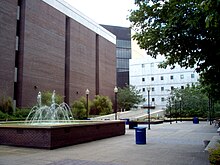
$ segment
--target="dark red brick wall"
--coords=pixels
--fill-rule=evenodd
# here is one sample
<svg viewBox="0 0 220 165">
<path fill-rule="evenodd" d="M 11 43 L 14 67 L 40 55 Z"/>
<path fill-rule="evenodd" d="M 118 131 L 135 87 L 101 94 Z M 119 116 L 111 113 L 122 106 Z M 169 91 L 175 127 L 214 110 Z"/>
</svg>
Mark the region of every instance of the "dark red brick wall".
<svg viewBox="0 0 220 165">
<path fill-rule="evenodd" d="M 16 26 L 17 20 L 16 22 L 17 6 L 17 0 L 1 0 L 0 3 L 0 99 L 4 96 L 8 96 L 12 98 L 13 98 L 14 88 L 14 80 L 15 60 L 15 54 L 16 34 Z"/>
<path fill-rule="evenodd" d="M 15 95 L 18 107 L 31 107 L 36 104 L 36 99 L 38 91 L 52 91 L 55 89 L 57 93 L 63 96 L 70 103 L 79 98 L 85 95 L 87 87 L 90 91 L 89 98 L 93 99 L 96 94 L 106 95 L 112 98 L 114 94 L 113 89 L 116 83 L 116 64 L 115 45 L 73 19 L 68 17 L 54 8 L 40 0 L 19 0 L 21 7 L 21 15 L 20 20 L 17 25 L 16 14 L 18 0 L 8 0 L 6 1 L 0 1 L 0 14 L 1 12 L 0 26 L 0 97 L 4 94 L 13 97 Z M 15 60 L 15 50 L 16 28 L 19 28 L 19 51 L 17 60 Z M 17 61 L 18 69 L 18 83 L 14 88 L 14 75 L 15 61 Z"/>
<path fill-rule="evenodd" d="M 89 90 L 91 99 L 95 94 L 95 71 L 96 43 L 96 33 L 83 26 L 77 22 L 72 19 L 70 19 L 70 93 L 70 102 L 83 96 L 85 96 L 85 92 L 88 87 Z"/>
<path fill-rule="evenodd" d="M 39 90 L 42 91 L 48 90 L 52 92 L 55 89 L 60 95 L 64 95 L 64 91 L 65 55 L 65 15 L 48 5 L 41 1 L 31 0 L 27 0 L 25 7 L 25 22 L 24 45 L 23 70 L 22 97 L 22 106 L 33 106 L 36 102 L 36 97 Z M 35 90 L 34 85 L 38 88 Z"/>
<path fill-rule="evenodd" d="M 116 50 L 115 45 L 108 41 L 103 38 L 104 37 L 99 36 L 99 91 L 100 95 L 102 95 L 109 96 L 112 100 L 115 92 L 113 91 L 116 84 L 116 56 L 115 54 Z"/>
<path fill-rule="evenodd" d="M 105 122 L 101 122 L 81 124 L 73 124 L 61 126 L 37 126 L 39 127 L 28 125 L 22 128 L 22 125 L 14 125 L 8 126 L 0 125 L 0 144 L 17 146 L 41 148 L 52 149 L 81 143 L 91 141 L 117 136 L 125 134 L 125 121 L 107 121 Z"/>
</svg>

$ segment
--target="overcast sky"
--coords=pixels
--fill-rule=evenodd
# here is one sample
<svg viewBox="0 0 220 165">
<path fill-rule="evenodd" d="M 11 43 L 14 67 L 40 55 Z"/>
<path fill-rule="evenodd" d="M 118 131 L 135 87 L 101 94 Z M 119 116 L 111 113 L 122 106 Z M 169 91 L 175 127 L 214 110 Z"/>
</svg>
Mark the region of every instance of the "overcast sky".
<svg viewBox="0 0 220 165">
<path fill-rule="evenodd" d="M 128 11 L 133 8 L 134 8 L 134 0 L 63 0 L 65 1 L 84 14 L 88 17 L 95 21 L 96 23 L 101 24 L 112 25 L 116 26 L 129 27 L 130 25 L 129 21 L 125 19 L 128 17 L 128 16 L 130 12 Z"/>
</svg>

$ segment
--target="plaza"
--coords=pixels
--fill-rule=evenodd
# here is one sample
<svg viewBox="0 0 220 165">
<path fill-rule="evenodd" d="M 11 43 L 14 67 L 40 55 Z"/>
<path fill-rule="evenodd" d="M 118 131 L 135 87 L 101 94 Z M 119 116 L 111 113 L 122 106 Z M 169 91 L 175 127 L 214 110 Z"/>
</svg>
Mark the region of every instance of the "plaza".
<svg viewBox="0 0 220 165">
<path fill-rule="evenodd" d="M 143 145 L 137 145 L 135 142 L 135 130 L 131 129 L 130 130 L 126 124 L 126 131 L 125 135 L 100 140 L 51 150 L 17 147 L 0 145 L 0 164 L 3 165 L 44 165 L 163 165 L 209 165 L 208 157 L 208 153 L 204 151 L 205 147 L 204 144 L 204 140 L 209 140 L 214 136 L 218 135 L 216 131 L 218 129 L 214 125 L 210 125 L 209 122 L 200 122 L 199 124 L 195 124 L 191 121 L 184 121 L 176 123 L 174 121 L 172 124 L 166 123 L 154 125 L 151 125 L 151 130 L 147 130 L 147 144 Z"/>
</svg>

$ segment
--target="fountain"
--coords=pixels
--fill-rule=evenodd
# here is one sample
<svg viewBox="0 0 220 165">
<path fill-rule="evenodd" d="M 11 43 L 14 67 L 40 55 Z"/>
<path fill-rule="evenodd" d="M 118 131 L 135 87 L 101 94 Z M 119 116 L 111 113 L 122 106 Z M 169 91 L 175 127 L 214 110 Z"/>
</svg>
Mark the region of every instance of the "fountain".
<svg viewBox="0 0 220 165">
<path fill-rule="evenodd" d="M 41 148 L 48 149 L 53 149 L 67 146 L 82 143 L 121 135 L 125 134 L 125 121 L 109 121 L 81 120 L 73 120 L 72 112 L 67 104 L 63 103 L 59 104 L 55 103 L 55 90 L 54 90 L 51 98 L 52 102 L 51 106 L 42 105 L 41 98 L 41 92 L 38 93 L 37 98 L 37 105 L 32 108 L 30 112 L 25 121 L 21 122 L 0 122 L 0 145 L 9 145 L 27 147 Z"/>
<path fill-rule="evenodd" d="M 69 106 L 65 103 L 61 103 L 59 106 L 56 102 L 55 104 L 55 90 L 54 90 L 51 98 L 52 102 L 51 106 L 47 106 L 47 105 L 42 106 L 41 97 L 41 92 L 38 93 L 37 100 L 37 106 L 34 106 L 31 110 L 25 121 L 25 123 L 32 124 L 51 124 L 68 123 L 72 122 L 73 118 L 73 116 Z"/>
</svg>

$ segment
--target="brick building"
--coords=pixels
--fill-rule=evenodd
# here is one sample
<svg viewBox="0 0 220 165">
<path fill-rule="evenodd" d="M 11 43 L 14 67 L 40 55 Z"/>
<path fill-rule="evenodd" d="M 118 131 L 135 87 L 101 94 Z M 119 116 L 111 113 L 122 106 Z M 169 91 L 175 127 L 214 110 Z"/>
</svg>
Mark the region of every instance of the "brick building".
<svg viewBox="0 0 220 165">
<path fill-rule="evenodd" d="M 0 92 L 0 97 L 7 96 L 13 98 L 14 102 L 17 107 L 28 107 L 33 106 L 36 102 L 36 98 L 38 91 L 52 91 L 55 89 L 58 94 L 64 96 L 66 102 L 69 103 L 85 95 L 85 90 L 89 88 L 91 100 L 96 94 L 105 95 L 113 98 L 114 93 L 113 90 L 116 83 L 116 37 L 111 33 L 72 7 L 62 0 L 0 0 Z"/>
</svg>

